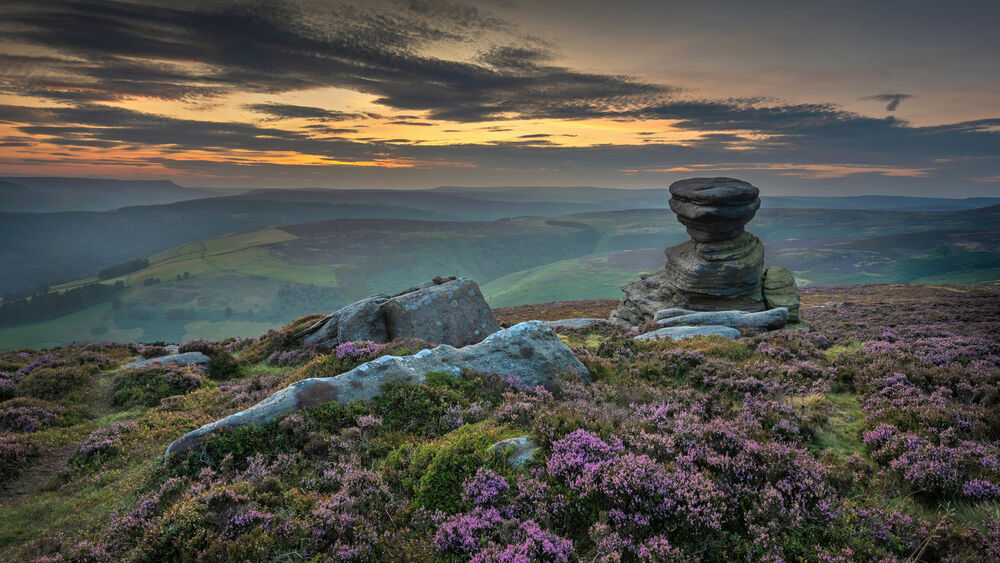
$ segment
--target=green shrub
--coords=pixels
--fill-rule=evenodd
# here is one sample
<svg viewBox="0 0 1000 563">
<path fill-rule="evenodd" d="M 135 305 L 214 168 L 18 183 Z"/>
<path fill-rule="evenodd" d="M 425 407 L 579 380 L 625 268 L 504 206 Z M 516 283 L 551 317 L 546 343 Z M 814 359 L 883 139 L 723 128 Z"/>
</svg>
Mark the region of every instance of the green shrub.
<svg viewBox="0 0 1000 563">
<path fill-rule="evenodd" d="M 85 387 L 91 382 L 92 377 L 98 370 L 95 366 L 89 365 L 87 366 L 69 366 L 49 368 L 39 368 L 22 378 L 16 388 L 16 395 L 34 397 L 45 400 L 60 400 Z"/>
<path fill-rule="evenodd" d="M 391 429 L 427 436 L 439 434 L 443 429 L 442 418 L 448 407 L 462 402 L 462 395 L 453 389 L 441 385 L 442 380 L 439 375 L 433 373 L 431 378 L 437 385 L 426 383 L 418 384 L 395 382 L 384 385 L 380 396 L 374 398 L 371 403 L 371 412 L 381 417 L 385 426 Z M 445 373 L 444 377 L 453 378 Z"/>
<path fill-rule="evenodd" d="M 404 486 L 412 492 L 414 505 L 455 513 L 460 509 L 462 486 L 464 480 L 492 459 L 493 455 L 488 449 L 492 444 L 517 434 L 509 428 L 494 425 L 490 420 L 475 424 L 466 425 L 432 442 L 420 445 L 412 449 L 403 481 Z M 406 452 L 396 452 L 397 460 L 406 457 Z"/>
<path fill-rule="evenodd" d="M 293 377 L 294 381 L 310 378 L 323 377 L 332 377 L 338 375 L 356 367 L 355 363 L 346 359 L 339 359 L 332 354 L 318 356 L 297 370 Z"/>
<path fill-rule="evenodd" d="M 192 391 L 202 385 L 204 373 L 200 368 L 193 366 L 179 366 L 175 363 L 163 364 L 154 363 L 143 367 L 123 370 L 116 376 L 113 393 L 113 404 L 120 406 L 157 406 L 163 398 Z"/>
<path fill-rule="evenodd" d="M 241 363 L 230 353 L 222 350 L 218 350 L 214 354 L 210 356 L 209 371 L 210 378 L 217 380 L 224 380 L 240 377 L 244 374 L 244 369 Z"/>
<path fill-rule="evenodd" d="M 334 431 L 354 425 L 359 417 L 369 413 L 369 406 L 367 402 L 359 400 L 345 405 L 335 402 L 331 402 L 308 409 L 305 413 L 305 418 L 315 424 L 318 429 L 329 431 Z"/>
</svg>

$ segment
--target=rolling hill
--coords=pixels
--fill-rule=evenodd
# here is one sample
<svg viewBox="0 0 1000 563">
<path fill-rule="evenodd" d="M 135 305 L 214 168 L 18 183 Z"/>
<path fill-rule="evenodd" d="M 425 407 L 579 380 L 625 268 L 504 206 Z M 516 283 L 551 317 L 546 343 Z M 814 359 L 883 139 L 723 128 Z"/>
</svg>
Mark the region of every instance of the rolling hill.
<svg viewBox="0 0 1000 563">
<path fill-rule="evenodd" d="M 115 308 L 109 302 L 42 324 L 0 327 L 0 348 L 52 345 L 77 340 L 182 341 L 197 337 L 217 338 L 256 334 L 305 314 L 328 311 L 377 292 L 392 293 L 439 274 L 469 276 L 480 282 L 492 306 L 574 299 L 618 298 L 617 286 L 663 264 L 663 248 L 688 238 L 670 211 L 652 209 L 485 221 L 416 221 L 408 219 L 337 219 L 265 227 L 188 242 L 150 256 L 149 267 L 102 283 L 126 283 Z M 802 284 L 901 283 L 993 283 L 1000 275 L 1000 206 L 960 212 L 912 212 L 773 209 L 761 210 L 750 229 L 766 242 L 768 263 L 790 266 Z M 85 278 L 53 288 L 62 292 L 97 280 Z M 326 214 L 346 207 L 299 203 Z M 245 205 L 262 203 L 240 199 Z M 217 205 L 235 205 L 230 199 Z"/>
</svg>

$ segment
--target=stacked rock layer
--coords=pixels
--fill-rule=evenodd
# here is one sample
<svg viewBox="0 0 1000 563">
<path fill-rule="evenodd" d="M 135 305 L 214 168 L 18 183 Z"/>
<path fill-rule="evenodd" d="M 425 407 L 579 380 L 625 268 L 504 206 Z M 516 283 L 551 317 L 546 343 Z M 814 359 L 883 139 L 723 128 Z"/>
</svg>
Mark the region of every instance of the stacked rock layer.
<svg viewBox="0 0 1000 563">
<path fill-rule="evenodd" d="M 641 280 L 621 286 L 625 296 L 612 316 L 614 320 L 634 325 L 651 320 L 657 311 L 675 306 L 698 311 L 731 310 L 760 311 L 765 309 L 761 283 L 764 259 L 764 246 L 758 238 L 744 230 L 745 224 L 751 220 L 760 206 L 759 190 L 749 183 L 730 178 L 693 178 L 673 183 L 670 187 L 670 206 L 691 237 L 689 241 L 666 249 L 667 263 L 665 269 L 643 276 Z"/>
</svg>

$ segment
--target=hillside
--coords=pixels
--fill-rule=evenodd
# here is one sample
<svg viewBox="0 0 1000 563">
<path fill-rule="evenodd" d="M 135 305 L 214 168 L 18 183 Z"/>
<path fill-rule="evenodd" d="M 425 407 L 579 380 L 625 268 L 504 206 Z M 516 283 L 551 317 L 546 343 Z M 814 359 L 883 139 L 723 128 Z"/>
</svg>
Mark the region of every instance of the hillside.
<svg viewBox="0 0 1000 563">
<path fill-rule="evenodd" d="M 183 341 L 198 337 L 250 336 L 314 311 L 329 311 L 377 292 L 393 293 L 439 274 L 467 276 L 479 281 L 490 304 L 500 306 L 568 299 L 619 298 L 618 286 L 664 264 L 663 247 L 685 241 L 687 235 L 668 210 L 628 210 L 549 217 L 531 217 L 483 222 L 388 219 L 339 219 L 262 228 L 185 244 L 153 255 L 148 268 L 102 283 L 125 282 L 118 309 L 108 302 L 50 322 L 0 328 L 0 348 L 49 346 L 106 337 L 126 341 Z M 992 283 L 1000 278 L 1000 206 L 960 212 L 898 212 L 842 210 L 761 210 L 750 229 L 766 242 L 768 263 L 791 267 L 802 285 L 869 283 Z M 243 201 L 244 208 L 227 199 L 174 204 L 179 215 L 213 202 L 236 223 L 277 217 L 284 213 L 363 213 L 365 208 L 299 203 L 283 204 L 304 207 L 293 211 L 261 202 Z M 178 224 L 199 229 L 215 211 L 208 210 Z M 59 292 L 98 280 L 87 278 L 54 287 Z M 129 238 L 107 230 L 106 246 Z M 380 208 L 369 211 L 388 215 L 392 209 Z M 132 218 L 141 231 L 141 214 Z"/>
<path fill-rule="evenodd" d="M 226 189 L 187 188 L 165 180 L 120 180 L 62 177 L 0 177 L 0 212 L 106 211 L 128 206 L 162 204 L 241 192 L 246 190 Z"/>
<path fill-rule="evenodd" d="M 614 553 L 629 561 L 832 560 L 990 561 L 1000 557 L 1000 474 L 994 461 L 1000 453 L 996 383 L 1000 377 L 1000 292 L 996 287 L 873 285 L 805 288 L 801 312 L 813 332 L 745 333 L 738 341 L 706 336 L 679 342 L 633 342 L 625 330 L 605 324 L 560 335 L 591 374 L 590 386 L 569 375 L 547 390 L 484 373 L 439 374 L 419 384 L 392 383 L 372 402 L 318 404 L 280 420 L 216 435 L 189 454 L 162 458 L 166 446 L 189 430 L 245 408 L 297 380 L 346 372 L 376 354 L 412 354 L 423 347 L 418 340 L 320 355 L 287 336 L 310 321 L 259 338 L 186 344 L 216 357 L 213 374 L 168 367 L 115 371 L 137 353 L 156 354 L 156 349 L 111 343 L 0 353 L 0 559 L 11 561 L 281 560 L 294 552 L 303 560 L 460 561 L 519 553 L 532 560 L 592 561 Z M 606 314 L 615 303 L 575 301 L 496 310 L 501 322 Z M 532 460 L 518 468 L 487 449 L 498 440 L 521 436 L 536 444 Z"/>
</svg>

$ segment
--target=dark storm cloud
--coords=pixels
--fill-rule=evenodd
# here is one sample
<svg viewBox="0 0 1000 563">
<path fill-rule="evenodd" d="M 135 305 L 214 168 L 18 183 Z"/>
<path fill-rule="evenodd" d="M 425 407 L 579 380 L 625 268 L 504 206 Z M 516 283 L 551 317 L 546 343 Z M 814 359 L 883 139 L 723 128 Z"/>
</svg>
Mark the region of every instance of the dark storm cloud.
<svg viewBox="0 0 1000 563">
<path fill-rule="evenodd" d="M 338 5 L 306 15 L 293 3 L 267 3 L 200 9 L 117 2 L 69 2 L 51 1 L 5 3 L 3 38 L 11 42 L 39 45 L 65 54 L 67 58 L 45 61 L 39 71 L 4 81 L 6 91 L 64 100 L 103 101 L 138 96 L 178 99 L 216 96 L 230 91 L 279 92 L 334 86 L 376 95 L 379 103 L 398 109 L 428 111 L 431 118 L 458 121 L 473 121 L 512 115 L 531 117 L 577 117 L 599 114 L 606 106 L 625 107 L 642 105 L 671 91 L 668 87 L 640 82 L 626 77 L 580 72 L 561 67 L 536 65 L 545 56 L 535 47 L 496 47 L 486 57 L 490 64 L 444 60 L 419 54 L 420 48 L 434 41 L 467 39 L 467 33 L 499 24 L 476 9 L 446 2 L 409 2 L 406 10 L 397 12 Z"/>
<path fill-rule="evenodd" d="M 910 94 L 898 93 L 886 93 L 866 97 L 865 100 L 874 100 L 886 103 L 886 111 L 890 112 L 895 111 L 903 100 L 913 98 L 914 96 Z"/>
</svg>

